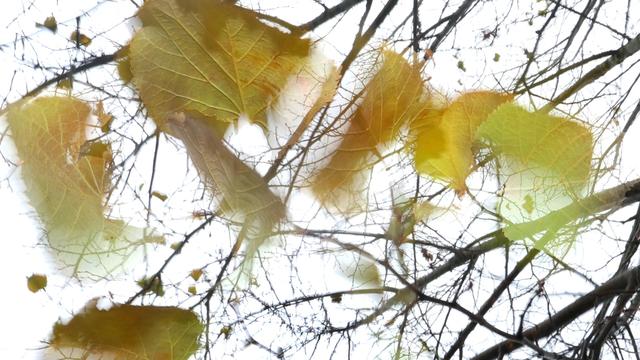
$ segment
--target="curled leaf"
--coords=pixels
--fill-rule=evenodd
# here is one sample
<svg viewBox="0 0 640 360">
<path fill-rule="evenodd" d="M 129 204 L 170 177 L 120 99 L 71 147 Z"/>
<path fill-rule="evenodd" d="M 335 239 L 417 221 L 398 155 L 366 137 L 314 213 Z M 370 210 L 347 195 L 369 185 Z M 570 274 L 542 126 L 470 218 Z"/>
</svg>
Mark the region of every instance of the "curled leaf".
<svg viewBox="0 0 640 360">
<path fill-rule="evenodd" d="M 401 55 L 386 50 L 383 54 L 384 59 L 378 71 L 365 87 L 362 102 L 349 119 L 349 127 L 327 165 L 320 170 L 311 181 L 311 188 L 315 195 L 324 205 L 351 212 L 357 205 L 362 189 L 358 180 L 364 172 L 372 167 L 372 158 L 377 152 L 377 147 L 395 139 L 399 131 L 409 120 L 411 104 L 420 98 L 423 88 L 423 82 L 418 68 L 410 65 Z"/>
</svg>

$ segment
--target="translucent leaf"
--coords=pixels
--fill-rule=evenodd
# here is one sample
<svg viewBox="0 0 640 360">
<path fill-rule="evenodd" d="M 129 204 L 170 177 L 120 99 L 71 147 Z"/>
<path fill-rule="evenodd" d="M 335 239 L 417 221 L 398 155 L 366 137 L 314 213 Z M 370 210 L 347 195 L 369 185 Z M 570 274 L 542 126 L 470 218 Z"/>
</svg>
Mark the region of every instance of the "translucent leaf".
<svg viewBox="0 0 640 360">
<path fill-rule="evenodd" d="M 186 360 L 199 348 L 198 339 L 204 327 L 195 314 L 191 311 L 173 307 L 140 306 L 126 305 L 116 305 L 107 310 L 100 310 L 96 307 L 95 302 L 88 304 L 82 312 L 76 315 L 67 324 L 59 322 L 54 325 L 51 346 L 57 349 L 72 348 L 79 348 L 84 350 L 86 355 L 103 356 L 114 356 L 119 359 L 140 360 L 164 359 L 179 360 Z"/>
<path fill-rule="evenodd" d="M 474 152 L 473 147 L 478 126 L 487 119 L 488 115 L 503 103 L 512 100 L 513 96 L 489 91 L 476 91 L 463 94 L 444 109 L 429 109 L 423 113 L 425 126 L 420 130 L 414 149 L 416 171 L 447 182 L 460 196 L 466 192 L 466 179 L 471 172 L 474 164 Z"/>
<path fill-rule="evenodd" d="M 500 156 L 502 180 L 506 186 L 499 207 L 500 214 L 509 222 L 519 223 L 539 218 L 550 212 L 563 207 L 583 196 L 582 191 L 589 178 L 592 155 L 593 141 L 590 130 L 578 122 L 544 113 L 530 112 L 514 104 L 505 104 L 498 108 L 480 128 L 477 134 L 489 143 L 495 153 Z M 512 239 L 521 238 L 521 235 L 508 231 L 506 235 Z M 550 222 L 547 227 L 556 230 L 560 225 Z"/>
<path fill-rule="evenodd" d="M 362 192 L 362 185 L 358 181 L 364 170 L 371 169 L 371 157 L 377 153 L 377 147 L 396 139 L 399 130 L 407 121 L 410 115 L 409 110 L 411 103 L 419 100 L 423 90 L 423 82 L 418 68 L 410 65 L 401 55 L 388 51 L 383 52 L 384 60 L 379 70 L 365 87 L 362 101 L 349 120 L 349 126 L 337 149 L 326 166 L 312 179 L 311 188 L 315 195 L 324 205 L 347 211 L 354 210 Z"/>
<path fill-rule="evenodd" d="M 171 132 L 183 141 L 189 155 L 204 182 L 208 185 L 211 193 L 220 195 L 223 201 L 223 207 L 228 215 L 235 217 L 240 221 L 247 221 L 254 232 L 253 238 L 266 236 L 273 226 L 285 216 L 285 208 L 279 197 L 272 193 L 263 179 L 258 173 L 243 162 L 224 145 L 223 141 L 209 125 L 203 120 L 193 118 L 182 113 L 177 113 L 168 119 L 168 126 Z"/>
<path fill-rule="evenodd" d="M 377 266 L 374 262 L 362 256 L 351 254 L 337 258 L 341 265 L 342 273 L 346 276 L 351 279 L 353 288 L 378 288 L 381 286 L 382 282 Z"/>
<path fill-rule="evenodd" d="M 241 113 L 266 127 L 266 113 L 290 75 L 300 67 L 309 52 L 310 42 L 282 32 L 259 21 L 253 12 L 230 4 L 216 1 L 204 1 L 150 0 L 145 3 L 138 14 L 143 24 L 130 43 L 129 54 L 134 82 L 145 105 L 154 119 L 162 127 L 168 115 L 174 112 L 183 112 L 196 115 L 219 126 L 237 121 Z"/>
<path fill-rule="evenodd" d="M 42 97 L 27 103 L 22 102 L 11 107 L 8 116 L 8 120 L 15 144 L 22 162 L 21 170 L 28 197 L 43 223 L 49 244 L 65 265 L 71 266 L 74 273 L 90 269 L 94 274 L 111 272 L 133 253 L 144 235 L 142 230 L 127 226 L 121 221 L 104 218 L 104 197 L 110 186 L 112 154 L 110 144 L 87 140 L 89 106 L 79 100 L 69 97 Z"/>
<path fill-rule="evenodd" d="M 43 289 L 47 286 L 47 277 L 46 275 L 38 274 L 33 274 L 27 278 L 27 284 L 28 288 L 31 292 L 35 293 Z"/>
<path fill-rule="evenodd" d="M 195 269 L 190 272 L 190 276 L 194 279 L 192 280 L 198 281 L 202 275 L 203 274 L 203 270 L 201 269 Z"/>
</svg>

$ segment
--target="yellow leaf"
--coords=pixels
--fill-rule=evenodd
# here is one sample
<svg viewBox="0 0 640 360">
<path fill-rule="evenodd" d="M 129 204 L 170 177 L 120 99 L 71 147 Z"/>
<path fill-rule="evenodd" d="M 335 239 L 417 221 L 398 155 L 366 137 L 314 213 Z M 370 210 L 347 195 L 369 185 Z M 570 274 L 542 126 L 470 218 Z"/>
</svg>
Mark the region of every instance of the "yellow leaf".
<svg viewBox="0 0 640 360">
<path fill-rule="evenodd" d="M 197 294 L 197 289 L 195 285 L 192 285 L 188 287 L 188 293 L 194 296 Z"/>
<path fill-rule="evenodd" d="M 29 200 L 37 212 L 45 228 L 49 244 L 65 265 L 73 265 L 74 273 L 90 269 L 94 273 L 110 273 L 136 250 L 130 242 L 142 238 L 142 230 L 127 226 L 121 221 L 104 218 L 105 207 L 103 203 L 104 196 L 110 187 L 112 155 L 110 144 L 87 140 L 88 120 L 90 109 L 84 102 L 70 97 L 44 97 L 13 105 L 8 114 L 8 120 L 15 144 L 22 161 L 21 171 Z"/>
<path fill-rule="evenodd" d="M 593 139 L 590 130 L 578 122 L 544 113 L 530 112 L 514 104 L 506 104 L 499 107 L 479 129 L 478 133 L 490 146 L 501 162 L 501 174 L 505 189 L 498 208 L 501 215 L 510 223 L 520 223 L 534 220 L 563 207 L 583 196 L 582 192 L 589 178 L 592 157 Z M 523 236 L 515 230 L 519 227 L 514 227 L 505 234 L 512 239 L 519 239 Z M 557 223 L 550 218 L 547 229 L 556 231 L 562 222 L 560 218 Z"/>
<path fill-rule="evenodd" d="M 31 292 L 35 293 L 43 289 L 47 286 L 47 277 L 46 275 L 38 274 L 33 274 L 27 278 L 27 284 L 28 288 Z"/>
<path fill-rule="evenodd" d="M 84 34 L 80 33 L 76 30 L 75 30 L 71 33 L 70 37 L 70 41 L 74 43 L 74 44 L 78 44 L 82 46 L 86 47 L 90 45 L 92 41 L 89 37 Z"/>
<path fill-rule="evenodd" d="M 100 123 L 102 132 L 105 133 L 109 131 L 113 120 L 113 115 L 112 115 L 104 110 L 104 105 L 102 101 L 99 101 L 96 106 L 96 108 L 94 112 L 98 119 L 99 123 Z"/>
<path fill-rule="evenodd" d="M 49 30 L 54 33 L 58 32 L 57 31 L 57 21 L 55 17 L 53 16 L 48 16 L 42 24 L 36 23 L 37 28 L 38 27 L 43 27 Z"/>
<path fill-rule="evenodd" d="M 99 310 L 94 303 L 89 303 L 83 311 L 76 315 L 66 324 L 59 322 L 54 325 L 51 346 L 61 351 L 65 348 L 75 348 L 84 349 L 85 355 L 113 357 L 120 359 L 138 360 L 157 359 L 186 360 L 199 348 L 198 339 L 204 327 L 192 311 L 171 307 L 142 306 L 124 305 L 115 305 L 107 310 Z"/>
<path fill-rule="evenodd" d="M 357 205 L 362 190 L 358 181 L 364 170 L 372 168 L 371 157 L 377 153 L 377 147 L 396 139 L 399 129 L 409 120 L 411 103 L 420 100 L 423 88 L 423 82 L 418 68 L 410 65 L 401 55 L 386 50 L 383 54 L 384 59 L 381 67 L 365 87 L 362 102 L 349 119 L 349 126 L 338 148 L 332 156 L 328 164 L 319 171 L 312 180 L 310 188 L 323 205 L 337 208 L 344 211 L 353 211 Z"/>
<path fill-rule="evenodd" d="M 203 273 L 202 269 L 195 269 L 191 271 L 190 276 L 196 281 L 198 281 L 202 275 Z"/>
<path fill-rule="evenodd" d="M 447 107 L 441 110 L 426 111 L 423 116 L 427 117 L 427 124 L 418 137 L 415 147 L 415 165 L 418 172 L 422 173 L 447 182 L 460 196 L 467 192 L 466 179 L 472 170 L 474 163 L 474 152 L 472 148 L 475 140 L 476 130 L 492 111 L 500 105 L 513 99 L 513 95 L 486 91 L 477 91 L 462 94 Z"/>
<path fill-rule="evenodd" d="M 174 112 L 184 112 L 209 121 L 211 125 L 222 129 L 230 123 L 236 122 L 241 114 L 248 116 L 250 120 L 266 127 L 266 113 L 290 75 L 300 67 L 309 52 L 310 42 L 282 32 L 259 21 L 254 12 L 224 2 L 209 1 L 151 0 L 146 2 L 138 13 L 143 25 L 131 41 L 129 51 L 133 80 L 145 105 L 156 122 L 162 127 L 169 115 Z"/>
</svg>

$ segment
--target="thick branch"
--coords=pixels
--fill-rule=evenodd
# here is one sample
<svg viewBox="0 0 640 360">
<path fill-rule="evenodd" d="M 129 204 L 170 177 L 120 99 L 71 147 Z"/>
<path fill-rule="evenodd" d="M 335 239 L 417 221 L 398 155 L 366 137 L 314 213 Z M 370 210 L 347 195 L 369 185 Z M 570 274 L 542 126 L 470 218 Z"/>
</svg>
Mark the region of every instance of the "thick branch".
<svg viewBox="0 0 640 360">
<path fill-rule="evenodd" d="M 430 273 L 416 280 L 409 289 L 416 289 L 421 291 L 432 281 L 475 258 L 485 253 L 507 245 L 512 241 L 532 236 L 547 229 L 549 224 L 562 225 L 567 224 L 577 219 L 609 210 L 616 210 L 635 202 L 640 201 L 640 178 L 636 180 L 605 190 L 574 202 L 563 208 L 550 213 L 536 220 L 503 228 L 487 234 L 481 237 L 465 248 L 460 250 L 449 260 L 435 269 Z M 369 323 L 388 310 L 394 305 L 402 302 L 402 296 L 395 295 L 383 304 L 370 315 L 353 323 L 351 328 Z M 507 232 L 521 235 L 520 237 L 510 239 L 505 236 Z M 478 245 L 472 245 L 484 241 Z"/>
<path fill-rule="evenodd" d="M 523 332 L 522 338 L 532 342 L 548 336 L 565 326 L 583 314 L 597 306 L 608 299 L 618 295 L 628 289 L 635 289 L 640 287 L 640 265 L 619 275 L 611 279 L 587 294 L 578 299 L 555 314 L 546 320 L 534 326 Z M 510 353 L 524 345 L 520 342 L 510 340 L 506 340 L 488 349 L 474 357 L 473 360 L 479 360 L 492 359 Z"/>
<path fill-rule="evenodd" d="M 583 88 L 597 79 L 604 75 L 614 67 L 622 63 L 624 60 L 633 55 L 640 50 L 640 35 L 637 36 L 618 49 L 608 58 L 590 71 L 559 95 L 542 108 L 541 111 L 548 112 L 568 98 L 576 93 Z"/>
</svg>

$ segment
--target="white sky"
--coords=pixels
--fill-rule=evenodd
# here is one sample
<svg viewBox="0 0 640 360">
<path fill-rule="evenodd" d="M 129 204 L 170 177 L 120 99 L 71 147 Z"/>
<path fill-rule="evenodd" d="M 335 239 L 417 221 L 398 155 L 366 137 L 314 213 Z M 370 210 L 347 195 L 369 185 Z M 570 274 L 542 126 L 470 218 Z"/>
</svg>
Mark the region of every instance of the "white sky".
<svg viewBox="0 0 640 360">
<path fill-rule="evenodd" d="M 15 169 L 2 162 L 0 166 L 0 179 L 8 179 L 0 183 L 0 239 L 3 243 L 0 253 L 0 282 L 6 295 L 0 297 L 0 359 L 36 359 L 42 354 L 35 350 L 49 334 L 53 323 L 79 309 L 91 298 L 116 294 L 133 294 L 137 288 L 131 281 L 81 285 L 56 273 L 50 257 L 43 248 L 38 246 L 39 224 L 21 191 L 23 187 Z M 92 37 L 99 33 L 91 46 L 110 52 L 129 38 L 134 25 L 133 21 L 113 27 L 126 14 L 133 14 L 134 8 L 129 1 L 113 1 L 96 6 L 94 1 L 75 1 L 35 0 L 30 8 L 30 1 L 6 1 L 0 14 L 0 43 L 11 47 L 16 33 L 33 36 L 34 48 L 39 57 L 50 64 L 65 64 L 69 62 L 66 38 L 75 27 L 75 17 L 87 11 L 88 15 L 82 18 L 81 26 Z M 463 24 L 455 35 L 458 51 L 442 49 L 427 68 L 433 86 L 453 95 L 462 90 L 494 87 L 496 81 L 491 75 L 505 69 L 522 62 L 523 48 L 531 46 L 532 30 L 539 26 L 540 18 L 533 27 L 525 23 L 511 25 L 509 33 L 499 36 L 492 47 L 475 46 L 481 36 L 476 29 L 491 28 L 496 21 L 495 13 L 511 2 L 498 1 L 485 4 L 484 16 L 477 16 Z M 180 240 L 179 234 L 186 232 L 195 225 L 187 217 L 193 206 L 206 206 L 206 202 L 192 202 L 197 181 L 193 169 L 185 178 L 187 160 L 170 142 L 162 141 L 161 146 L 164 162 L 157 171 L 154 189 L 170 195 L 171 206 L 154 201 L 156 215 L 166 220 L 167 227 L 175 225 L 177 234 L 169 235 L 170 242 Z M 313 38 L 323 37 L 319 47 L 326 58 L 338 62 L 349 47 L 363 8 L 361 4 L 334 29 L 324 26 Z M 11 50 L 5 48 L 0 54 L 0 100 L 7 93 L 13 77 L 10 101 L 42 81 L 41 72 L 22 72 Z M 310 2 L 283 1 L 268 1 L 272 14 L 294 22 L 301 18 L 307 20 L 322 9 Z M 213 260 L 200 256 L 209 238 L 206 234 L 175 261 L 172 268 L 178 282 L 186 270 L 203 265 Z M 315 210 L 309 206 L 309 200 L 301 193 L 292 203 L 290 215 L 300 221 L 313 219 L 313 228 L 333 227 L 334 219 L 314 219 Z M 254 148 L 243 148 L 248 155 L 257 155 L 266 148 L 266 142 L 255 128 L 241 127 L 241 134 L 230 141 L 235 145 L 251 143 Z M 608 249 L 590 245 L 576 247 L 567 258 L 588 267 L 591 257 L 617 253 L 619 249 Z M 26 288 L 26 277 L 34 273 L 43 273 L 49 276 L 47 291 L 33 294 Z M 619 46 L 603 31 L 596 31 L 587 51 L 594 52 Z M 639 176 L 636 156 L 623 157 L 622 167 L 614 174 L 626 180 Z M 637 154 L 640 133 L 635 126 L 627 137 L 622 150 L 623 154 Z M 58 19 L 59 29 L 56 35 L 35 27 L 35 22 L 41 22 L 52 13 Z M 501 275 L 504 258 L 503 252 L 487 256 L 487 269 Z M 582 112 L 582 117 L 599 116 L 608 109 L 604 99 Z M 132 175 L 131 182 L 145 184 L 149 170 L 139 166 Z M 394 11 L 392 22 L 405 17 L 412 1 L 401 1 L 402 6 Z M 244 358 L 263 357 L 266 353 L 250 346 L 236 356 Z M 137 164 L 150 164 L 153 148 L 147 145 L 138 156 Z M 467 198 L 453 204 L 460 210 L 457 220 L 461 226 L 465 221 L 463 210 L 472 203 Z M 307 259 L 308 273 L 327 265 L 321 257 Z M 1 141 L 0 150 L 4 157 L 17 159 L 9 141 Z M 532 14 L 545 5 L 534 1 L 518 3 L 521 8 L 531 8 Z M 584 282 L 566 283 L 565 291 L 585 291 Z M 171 251 L 168 247 L 157 251 L 161 256 L 151 261 L 150 269 L 156 269 L 159 261 Z M 338 276 L 329 273 L 319 276 L 326 283 L 341 281 Z M 439 4 L 424 4 L 423 14 L 436 13 Z M 381 186 L 388 186 L 388 179 L 398 175 L 388 172 L 380 175 Z M 139 205 L 117 211 L 140 215 Z M 603 15 L 603 19 L 615 19 L 621 14 L 610 12 Z M 470 341 L 484 342 L 481 329 Z M 462 72 L 457 66 L 458 60 L 463 60 L 468 71 Z M 375 1 L 372 16 L 380 10 L 382 1 Z M 501 62 L 491 61 L 495 53 L 501 53 Z M 610 229 L 624 238 L 624 229 Z M 7 123 L 1 120 L 0 130 L 4 131 Z M 616 181 L 613 177 L 604 181 L 602 185 Z M 286 282 L 288 270 L 279 276 Z M 144 269 L 137 268 L 135 274 L 144 274 Z M 365 356 L 370 349 L 360 349 Z M 366 299 L 373 305 L 376 298 Z M 624 219 L 626 215 L 622 214 L 616 218 Z M 175 215 L 176 209 L 184 211 Z M 492 267 L 491 259 L 498 265 Z M 379 32 L 390 31 L 388 27 Z M 190 190 L 182 189 L 186 184 Z"/>
</svg>

